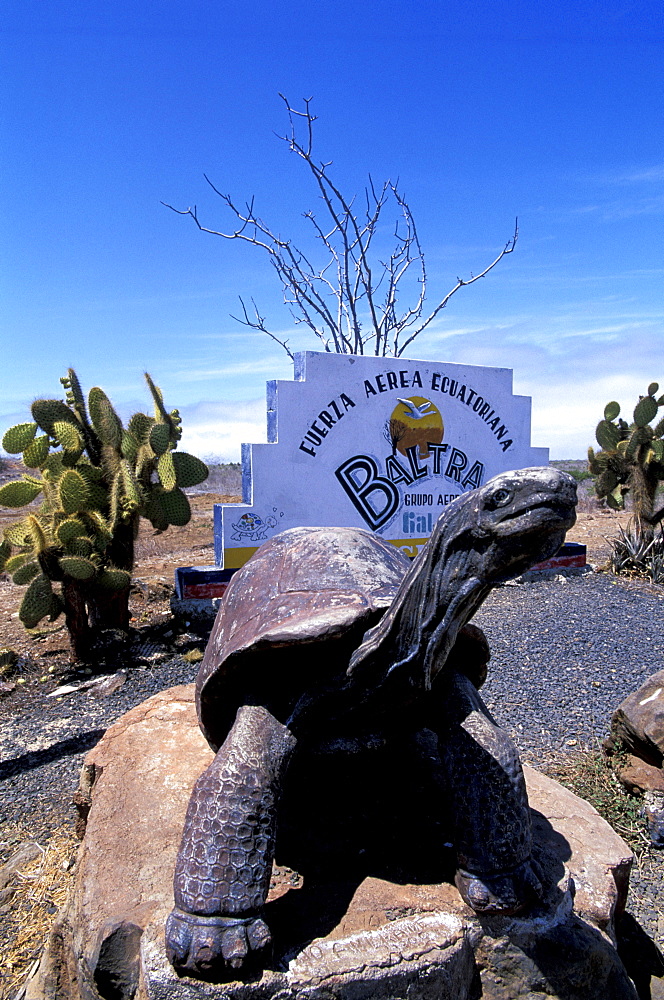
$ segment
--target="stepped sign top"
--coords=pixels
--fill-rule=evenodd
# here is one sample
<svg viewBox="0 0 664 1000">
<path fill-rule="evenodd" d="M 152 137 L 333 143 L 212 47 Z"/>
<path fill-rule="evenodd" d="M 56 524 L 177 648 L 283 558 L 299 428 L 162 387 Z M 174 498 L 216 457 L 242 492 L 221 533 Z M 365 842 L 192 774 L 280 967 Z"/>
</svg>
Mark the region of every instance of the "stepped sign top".
<svg viewBox="0 0 664 1000">
<path fill-rule="evenodd" d="M 268 444 L 242 445 L 243 504 L 215 505 L 215 556 L 217 564 L 231 570 L 243 565 L 261 543 L 279 531 L 298 526 L 353 526 L 371 529 L 413 557 L 426 541 L 439 514 L 462 493 L 478 487 L 501 471 L 548 464 L 548 449 L 530 447 L 531 397 L 512 395 L 512 370 L 397 358 L 306 352 L 295 355 L 294 380 L 267 382 Z"/>
</svg>

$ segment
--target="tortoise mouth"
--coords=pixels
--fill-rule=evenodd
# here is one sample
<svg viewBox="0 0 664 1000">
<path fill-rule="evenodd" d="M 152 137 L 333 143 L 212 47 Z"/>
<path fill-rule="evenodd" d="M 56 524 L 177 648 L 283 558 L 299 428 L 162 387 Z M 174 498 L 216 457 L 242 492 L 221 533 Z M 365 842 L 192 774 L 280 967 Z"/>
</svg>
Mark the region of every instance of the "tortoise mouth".
<svg viewBox="0 0 664 1000">
<path fill-rule="evenodd" d="M 525 506 L 517 510 L 511 511 L 506 511 L 499 524 L 513 527 L 515 521 L 521 522 L 527 519 L 532 520 L 532 527 L 540 529 L 543 523 L 550 522 L 552 528 L 558 528 L 566 530 L 574 525 L 576 520 L 575 505 L 571 503 L 567 503 L 561 498 L 548 498 Z"/>
</svg>

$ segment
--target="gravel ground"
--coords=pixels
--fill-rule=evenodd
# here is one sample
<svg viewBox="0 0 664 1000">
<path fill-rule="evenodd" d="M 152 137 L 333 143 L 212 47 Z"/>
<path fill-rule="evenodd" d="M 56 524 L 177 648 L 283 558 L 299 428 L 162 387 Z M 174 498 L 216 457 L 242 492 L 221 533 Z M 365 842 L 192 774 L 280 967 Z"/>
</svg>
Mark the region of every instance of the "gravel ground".
<svg viewBox="0 0 664 1000">
<path fill-rule="evenodd" d="M 558 577 L 552 581 L 510 585 L 494 590 L 473 620 L 485 630 L 492 652 L 488 679 L 481 694 L 498 722 L 509 731 L 525 763 L 546 769 L 547 760 L 569 750 L 587 750 L 597 747 L 609 731 L 610 719 L 617 705 L 653 673 L 664 668 L 664 635 L 661 630 L 664 590 L 621 580 L 607 574 L 587 574 L 575 577 Z M 660 947 L 664 947 L 664 852 L 650 851 L 642 864 L 632 870 L 628 910 Z"/>
<path fill-rule="evenodd" d="M 526 762 L 536 767 L 561 750 L 592 748 L 606 735 L 611 714 L 618 703 L 664 663 L 664 638 L 661 627 L 664 592 L 601 574 L 528 584 L 508 585 L 493 592 L 474 620 L 486 630 L 493 653 L 489 678 L 482 692 L 496 719 L 510 731 Z M 160 689 L 193 680 L 197 668 L 177 657 L 155 667 L 128 670 L 125 686 L 103 699 L 85 691 L 59 699 L 49 698 L 37 687 L 28 707 L 0 722 L 0 826 L 22 824 L 38 840 L 72 817 L 71 799 L 85 752 L 98 741 L 105 729 L 124 712 Z M 664 855 L 650 853 L 649 860 L 633 876 L 628 909 L 660 947 L 664 942 Z"/>
</svg>

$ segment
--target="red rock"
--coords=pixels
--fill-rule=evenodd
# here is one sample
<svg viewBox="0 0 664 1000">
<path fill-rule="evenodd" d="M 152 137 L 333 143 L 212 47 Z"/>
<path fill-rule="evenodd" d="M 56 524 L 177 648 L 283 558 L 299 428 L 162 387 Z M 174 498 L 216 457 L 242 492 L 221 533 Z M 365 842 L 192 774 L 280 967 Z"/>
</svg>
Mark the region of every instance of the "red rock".
<svg viewBox="0 0 664 1000">
<path fill-rule="evenodd" d="M 646 763 L 640 758 L 633 755 L 628 755 L 628 764 L 617 772 L 617 777 L 629 792 L 664 791 L 664 772 L 661 767 L 656 767 Z"/>
<path fill-rule="evenodd" d="M 638 690 L 627 697 L 619 706 L 612 718 L 611 727 L 613 741 L 620 741 L 636 755 L 655 767 L 661 767 L 664 759 L 664 669 L 652 675 Z"/>
</svg>

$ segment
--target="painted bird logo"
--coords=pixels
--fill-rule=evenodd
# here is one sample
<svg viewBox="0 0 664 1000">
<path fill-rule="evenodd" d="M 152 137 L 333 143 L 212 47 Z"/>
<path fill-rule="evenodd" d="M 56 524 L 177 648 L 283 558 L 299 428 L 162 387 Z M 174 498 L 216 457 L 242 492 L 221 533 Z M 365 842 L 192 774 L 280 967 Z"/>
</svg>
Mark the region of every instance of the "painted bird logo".
<svg viewBox="0 0 664 1000">
<path fill-rule="evenodd" d="M 411 400 L 397 397 L 398 401 L 403 404 L 406 410 L 406 415 L 412 419 L 417 420 L 423 419 L 424 417 L 433 413 L 436 409 L 430 401 L 427 400 L 419 406 Z"/>
</svg>

